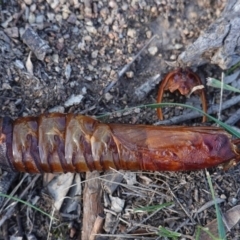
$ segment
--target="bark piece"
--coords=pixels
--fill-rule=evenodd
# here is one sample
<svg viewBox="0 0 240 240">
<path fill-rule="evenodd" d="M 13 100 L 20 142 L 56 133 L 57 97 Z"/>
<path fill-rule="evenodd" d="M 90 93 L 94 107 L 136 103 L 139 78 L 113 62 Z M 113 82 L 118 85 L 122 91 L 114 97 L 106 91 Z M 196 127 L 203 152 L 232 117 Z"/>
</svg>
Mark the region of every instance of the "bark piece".
<svg viewBox="0 0 240 240">
<path fill-rule="evenodd" d="M 226 6 L 220 17 L 212 24 L 206 29 L 204 33 L 179 56 L 178 61 L 181 65 L 194 66 L 198 66 L 208 62 L 218 65 L 221 69 L 228 69 L 235 64 L 240 61 L 240 39 L 239 41 L 240 34 L 239 30 L 240 26 L 240 0 L 229 0 Z"/>
<path fill-rule="evenodd" d="M 90 172 L 86 173 L 86 184 L 84 189 L 83 202 L 83 222 L 81 238 L 78 238 L 84 240 L 89 240 L 91 235 L 91 238 L 92 239 L 91 233 L 93 229 L 96 219 L 98 215 L 103 213 L 102 196 L 101 182 L 98 177 L 99 177 L 99 173 L 95 171 L 94 172 Z"/>
<path fill-rule="evenodd" d="M 121 183 L 123 179 L 123 174 L 122 172 L 110 171 L 104 176 L 105 181 L 103 183 L 103 187 L 106 192 L 111 195 L 112 195 L 115 190 L 116 190 L 119 185 L 119 183 Z"/>
</svg>

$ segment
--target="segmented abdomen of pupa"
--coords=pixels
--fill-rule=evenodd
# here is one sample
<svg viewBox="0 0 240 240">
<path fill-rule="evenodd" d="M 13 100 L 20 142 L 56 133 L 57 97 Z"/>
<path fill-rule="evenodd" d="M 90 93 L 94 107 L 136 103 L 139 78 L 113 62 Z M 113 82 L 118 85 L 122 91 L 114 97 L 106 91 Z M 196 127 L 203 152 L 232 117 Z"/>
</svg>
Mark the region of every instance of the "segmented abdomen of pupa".
<svg viewBox="0 0 240 240">
<path fill-rule="evenodd" d="M 1 118 L 0 162 L 0 167 L 7 170 L 12 170 L 16 171 L 34 173 L 53 172 L 57 173 L 62 172 L 83 172 L 95 170 L 101 171 L 111 168 L 118 169 L 122 167 L 128 168 L 128 166 L 121 166 L 122 164 L 126 165 L 127 163 L 119 161 L 118 148 L 112 136 L 111 131 L 108 125 L 100 123 L 96 120 L 90 117 L 71 114 L 52 113 L 50 114 L 43 114 L 37 117 L 25 117 L 19 118 L 13 121 L 9 118 Z M 137 159 L 131 162 L 129 168 L 139 169 Z"/>
</svg>

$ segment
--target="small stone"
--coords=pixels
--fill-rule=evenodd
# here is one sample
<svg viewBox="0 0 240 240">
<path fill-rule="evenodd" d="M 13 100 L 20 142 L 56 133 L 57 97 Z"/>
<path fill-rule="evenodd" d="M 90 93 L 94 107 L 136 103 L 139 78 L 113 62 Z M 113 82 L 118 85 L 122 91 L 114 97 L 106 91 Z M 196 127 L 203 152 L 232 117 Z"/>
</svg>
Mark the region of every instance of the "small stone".
<svg viewBox="0 0 240 240">
<path fill-rule="evenodd" d="M 49 21 L 53 21 L 55 17 L 55 14 L 50 12 L 47 12 L 47 17 Z"/>
<path fill-rule="evenodd" d="M 126 76 L 129 78 L 133 78 L 134 74 L 134 72 L 132 71 L 128 71 L 127 73 L 126 71 Z"/>
<path fill-rule="evenodd" d="M 234 205 L 236 205 L 238 200 L 234 197 L 231 199 L 231 203 Z"/>
<path fill-rule="evenodd" d="M 82 102 L 83 96 L 82 94 L 76 95 L 72 94 L 65 102 L 64 105 L 65 107 L 69 107 L 71 106 L 80 104 L 81 100 Z"/>
<path fill-rule="evenodd" d="M 55 112 L 60 113 L 64 113 L 65 109 L 63 106 L 56 106 L 48 110 L 48 112 L 53 113 Z"/>
<path fill-rule="evenodd" d="M 128 8 L 128 4 L 127 3 L 123 3 L 121 7 L 123 11 L 126 11 Z"/>
<path fill-rule="evenodd" d="M 92 37 L 88 35 L 84 36 L 83 40 L 84 38 L 84 41 L 91 42 L 92 41 Z"/>
<path fill-rule="evenodd" d="M 35 18 L 36 20 L 35 15 L 35 13 L 34 15 L 31 11 L 28 18 L 28 22 L 31 24 L 35 23 Z"/>
<path fill-rule="evenodd" d="M 54 63 L 58 64 L 59 62 L 59 55 L 57 54 L 53 54 L 52 59 Z"/>
<path fill-rule="evenodd" d="M 27 5 L 31 5 L 32 4 L 32 0 L 24 0 L 24 1 Z"/>
<path fill-rule="evenodd" d="M 110 196 L 111 204 L 111 209 L 116 212 L 119 213 L 122 211 L 125 204 L 125 200 L 121 199 L 118 197 L 114 197 L 110 195 L 109 198 Z"/>
<path fill-rule="evenodd" d="M 134 29 L 129 28 L 127 32 L 127 36 L 131 38 L 135 38 L 136 36 L 136 30 Z"/>
<path fill-rule="evenodd" d="M 8 90 L 12 89 L 10 85 L 7 83 L 3 83 L 2 85 L 2 89 L 3 89 L 6 90 L 4 89 Z"/>
<path fill-rule="evenodd" d="M 98 50 L 96 50 L 92 52 L 91 55 L 92 58 L 97 58 L 98 54 Z"/>
<path fill-rule="evenodd" d="M 109 3 L 109 7 L 113 8 L 113 9 L 118 7 L 118 6 L 116 2 L 117 1 L 110 0 Z"/>
<path fill-rule="evenodd" d="M 170 57 L 170 60 L 176 60 L 177 56 L 174 54 L 173 53 Z"/>
<path fill-rule="evenodd" d="M 223 199 L 227 199 L 227 198 L 225 194 L 221 194 L 220 198 Z"/>
<path fill-rule="evenodd" d="M 36 4 L 35 3 L 30 6 L 30 10 L 31 12 L 35 12 L 36 10 Z"/>
<path fill-rule="evenodd" d="M 25 68 L 23 62 L 17 59 L 16 61 L 15 59 L 14 65 L 18 68 L 22 70 Z"/>
<path fill-rule="evenodd" d="M 53 0 L 50 5 L 50 6 L 54 11 L 56 9 L 59 4 L 59 0 Z"/>
<path fill-rule="evenodd" d="M 113 100 L 113 96 L 109 93 L 105 93 L 104 98 L 105 98 L 107 102 L 111 100 L 112 98 Z"/>
<path fill-rule="evenodd" d="M 106 19 L 109 13 L 109 9 L 105 7 L 106 8 L 102 8 L 100 11 L 100 16 L 104 19 Z"/>
<path fill-rule="evenodd" d="M 189 30 L 188 29 L 184 29 L 183 32 L 184 35 L 188 35 L 189 34 Z"/>
<path fill-rule="evenodd" d="M 157 13 L 157 6 L 156 8 L 155 6 L 151 8 L 151 12 L 155 14 Z"/>
<path fill-rule="evenodd" d="M 159 49 L 155 46 L 151 46 L 153 47 L 149 47 L 148 50 L 148 52 L 151 53 L 149 54 L 153 56 L 157 54 L 158 50 Z"/>
<path fill-rule="evenodd" d="M 87 92 L 87 88 L 85 87 L 83 87 L 81 91 L 84 96 Z"/>
<path fill-rule="evenodd" d="M 64 11 L 62 13 L 62 18 L 65 20 L 68 18 L 69 14 L 68 12 Z"/>
<path fill-rule="evenodd" d="M 177 49 L 177 50 L 182 48 L 184 46 L 182 44 L 176 43 L 175 45 L 175 49 Z"/>
<path fill-rule="evenodd" d="M 63 19 L 61 14 L 57 14 L 56 13 L 55 18 L 57 22 L 61 22 L 62 20 Z"/>
<path fill-rule="evenodd" d="M 8 36 L 12 38 L 16 38 L 20 36 L 19 35 L 18 28 L 16 27 L 10 27 L 12 28 L 8 28 L 4 29 L 4 31 Z"/>
<path fill-rule="evenodd" d="M 86 30 L 90 33 L 95 34 L 93 35 L 97 34 L 97 31 L 95 27 L 93 26 L 86 26 Z"/>
<path fill-rule="evenodd" d="M 146 32 L 146 36 L 149 40 L 152 36 L 152 32 L 151 31 L 148 31 Z"/>
<path fill-rule="evenodd" d="M 42 24 L 44 20 L 44 16 L 42 15 L 37 15 L 36 20 L 35 19 L 36 23 L 41 24 Z"/>
<path fill-rule="evenodd" d="M 68 19 L 67 21 L 72 24 L 75 24 L 77 20 L 77 18 L 75 14 L 71 13 L 71 14 Z"/>
<path fill-rule="evenodd" d="M 71 75 L 71 71 L 72 71 L 70 63 L 69 65 L 68 63 L 65 69 L 65 76 L 68 81 Z"/>
</svg>

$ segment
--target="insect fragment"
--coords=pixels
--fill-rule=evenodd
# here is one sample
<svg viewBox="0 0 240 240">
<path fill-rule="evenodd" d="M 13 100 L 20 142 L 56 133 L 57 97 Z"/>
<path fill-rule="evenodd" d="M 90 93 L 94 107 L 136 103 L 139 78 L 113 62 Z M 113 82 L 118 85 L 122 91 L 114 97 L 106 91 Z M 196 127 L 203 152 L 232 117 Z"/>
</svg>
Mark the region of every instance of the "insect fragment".
<svg viewBox="0 0 240 240">
<path fill-rule="evenodd" d="M 157 103 L 161 103 L 162 101 L 164 91 L 170 90 L 168 91 L 172 92 L 178 90 L 182 95 L 187 96 L 195 86 L 202 85 L 202 83 L 200 79 L 197 74 L 196 74 L 189 69 L 184 69 L 180 68 L 175 70 L 168 73 L 163 80 L 160 85 L 158 92 Z M 207 113 L 207 106 L 206 95 L 204 89 L 198 89 L 200 90 L 196 90 L 196 93 L 200 95 L 202 104 L 203 111 Z M 163 116 L 161 108 L 157 109 L 158 118 L 163 121 Z M 204 115 L 203 118 L 202 122 L 206 122 L 207 118 Z"/>
</svg>

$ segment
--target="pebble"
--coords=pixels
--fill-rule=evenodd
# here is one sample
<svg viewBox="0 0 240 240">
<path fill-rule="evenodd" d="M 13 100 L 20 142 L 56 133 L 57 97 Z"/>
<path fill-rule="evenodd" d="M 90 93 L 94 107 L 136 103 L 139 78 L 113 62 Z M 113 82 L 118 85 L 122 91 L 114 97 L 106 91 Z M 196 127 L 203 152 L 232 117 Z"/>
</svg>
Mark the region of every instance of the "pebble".
<svg viewBox="0 0 240 240">
<path fill-rule="evenodd" d="M 175 44 L 175 49 L 178 49 L 176 50 L 183 48 L 183 45 L 178 43 Z"/>
<path fill-rule="evenodd" d="M 158 50 L 159 49 L 155 46 L 151 46 L 153 47 L 149 47 L 148 50 L 149 54 L 153 56 L 157 54 Z"/>
<path fill-rule="evenodd" d="M 126 72 L 127 79 L 128 78 L 133 78 L 134 76 L 134 72 L 133 71 L 130 71 Z"/>
<path fill-rule="evenodd" d="M 97 31 L 95 27 L 93 26 L 86 26 L 86 30 L 90 33 L 95 34 L 93 35 L 97 34 Z"/>
<path fill-rule="evenodd" d="M 135 38 L 136 36 L 136 30 L 131 28 L 129 28 L 127 32 L 127 36 L 131 38 Z"/>
<path fill-rule="evenodd" d="M 234 205 L 236 205 L 236 204 L 238 200 L 234 197 L 231 199 L 231 203 Z"/>
<path fill-rule="evenodd" d="M 16 27 L 10 27 L 12 28 L 8 28 L 4 29 L 4 31 L 9 37 L 13 38 L 17 38 L 19 35 L 18 28 Z"/>
<path fill-rule="evenodd" d="M 32 0 L 24 0 L 24 1 L 27 5 L 31 5 L 32 4 Z"/>
<path fill-rule="evenodd" d="M 59 62 L 59 55 L 57 54 L 53 54 L 52 59 L 54 63 L 58 64 Z"/>
<path fill-rule="evenodd" d="M 72 94 L 66 101 L 64 104 L 65 107 L 69 107 L 71 106 L 80 104 L 81 100 L 82 102 L 83 96 L 82 94 L 76 95 Z"/>
<path fill-rule="evenodd" d="M 146 32 L 146 36 L 149 40 L 152 36 L 152 32 L 151 31 L 148 31 Z"/>
<path fill-rule="evenodd" d="M 104 96 L 104 97 L 107 102 L 111 100 L 112 98 L 113 100 L 113 96 L 109 93 L 105 93 Z"/>
<path fill-rule="evenodd" d="M 50 6 L 54 11 L 56 9 L 59 4 L 59 0 L 51 0 L 53 1 L 49 1 L 47 2 L 51 2 L 50 5 Z"/>
<path fill-rule="evenodd" d="M 100 11 L 100 16 L 105 20 L 109 14 L 109 9 L 105 7 L 104 9 L 103 7 Z"/>
<path fill-rule="evenodd" d="M 125 204 L 125 200 L 121 199 L 118 197 L 114 197 L 110 195 L 109 198 L 110 196 L 111 204 L 111 209 L 116 212 L 119 213 L 122 211 Z"/>
<path fill-rule="evenodd" d="M 65 21 L 68 17 L 69 15 L 69 13 L 64 11 L 63 13 L 62 11 L 62 17 Z"/>
<path fill-rule="evenodd" d="M 91 55 L 92 58 L 97 58 L 98 54 L 98 50 L 96 50 L 92 52 Z"/>
<path fill-rule="evenodd" d="M 36 18 L 35 17 L 35 13 L 34 15 L 31 11 L 28 18 L 28 22 L 31 24 L 35 23 Z"/>
<path fill-rule="evenodd" d="M 10 85 L 7 83 L 3 83 L 2 85 L 2 89 L 3 89 L 6 90 L 4 89 L 8 90 L 12 89 Z"/>
<path fill-rule="evenodd" d="M 25 67 L 22 61 L 21 61 L 17 59 L 16 61 L 15 59 L 14 65 L 18 68 L 22 70 L 25 68 Z"/>
<path fill-rule="evenodd" d="M 177 56 L 174 54 L 173 53 L 170 57 L 170 60 L 176 60 Z"/>
<path fill-rule="evenodd" d="M 68 81 L 71 75 L 71 71 L 72 71 L 70 63 L 69 65 L 68 63 L 65 69 L 65 76 Z"/>
<path fill-rule="evenodd" d="M 49 21 L 53 21 L 55 18 L 55 14 L 50 12 L 47 12 L 47 17 Z"/>
<path fill-rule="evenodd" d="M 42 15 L 37 15 L 36 20 L 35 19 L 36 23 L 41 24 L 42 24 L 44 20 L 44 16 Z"/>
<path fill-rule="evenodd" d="M 123 11 L 126 11 L 128 8 L 128 4 L 127 3 L 123 3 L 121 7 Z"/>
<path fill-rule="evenodd" d="M 110 0 L 109 3 L 109 7 L 113 8 L 113 9 L 118 7 L 117 3 L 115 2 L 117 1 L 114 1 Z"/>
<path fill-rule="evenodd" d="M 220 198 L 223 199 L 227 199 L 227 198 L 225 194 L 221 194 Z"/>
<path fill-rule="evenodd" d="M 56 14 L 55 17 L 56 21 L 61 22 L 62 20 L 63 19 L 61 14 Z"/>
<path fill-rule="evenodd" d="M 30 10 L 31 12 L 35 12 L 36 10 L 36 4 L 35 3 L 30 6 Z"/>
<path fill-rule="evenodd" d="M 77 20 L 77 18 L 75 14 L 71 13 L 71 14 L 68 19 L 67 21 L 72 24 L 75 24 Z"/>
</svg>

